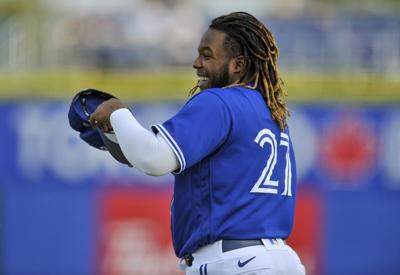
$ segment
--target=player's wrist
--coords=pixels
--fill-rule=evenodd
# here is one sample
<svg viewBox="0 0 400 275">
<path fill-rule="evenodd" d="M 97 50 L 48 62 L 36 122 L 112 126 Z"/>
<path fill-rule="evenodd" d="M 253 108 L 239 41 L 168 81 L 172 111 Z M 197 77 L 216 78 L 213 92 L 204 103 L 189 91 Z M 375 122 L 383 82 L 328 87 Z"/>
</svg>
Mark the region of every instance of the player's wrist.
<svg viewBox="0 0 400 275">
<path fill-rule="evenodd" d="M 136 120 L 129 108 L 121 108 L 114 111 L 110 114 L 109 120 L 111 125 L 114 130 L 114 132 L 118 135 L 120 129 L 124 129 L 129 125 L 133 125 L 136 127 L 140 126 L 141 127 L 140 123 Z"/>
<path fill-rule="evenodd" d="M 117 109 L 112 112 L 111 111 L 110 118 L 110 123 L 113 124 L 113 121 L 121 120 L 125 120 L 127 118 L 131 118 L 129 117 L 133 116 L 130 110 L 126 107 L 118 109 Z"/>
</svg>

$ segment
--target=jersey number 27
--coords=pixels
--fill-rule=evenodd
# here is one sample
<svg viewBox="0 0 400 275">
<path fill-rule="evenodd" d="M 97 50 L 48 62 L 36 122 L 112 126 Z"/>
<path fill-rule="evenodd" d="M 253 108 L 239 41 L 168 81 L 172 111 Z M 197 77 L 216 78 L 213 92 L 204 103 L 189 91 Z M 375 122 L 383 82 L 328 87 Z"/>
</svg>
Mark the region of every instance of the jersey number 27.
<svg viewBox="0 0 400 275">
<path fill-rule="evenodd" d="M 255 141 L 262 149 L 267 142 L 271 148 L 271 154 L 270 154 L 265 167 L 262 172 L 256 183 L 253 187 L 250 192 L 253 193 L 263 193 L 278 194 L 278 189 L 279 181 L 271 179 L 277 160 L 277 151 L 278 147 L 276 138 L 274 133 L 268 129 L 262 129 L 257 135 L 254 141 Z M 285 133 L 281 133 L 280 139 L 281 138 L 279 146 L 285 146 L 287 150 L 286 151 L 286 163 L 285 170 L 284 189 L 281 195 L 292 196 L 291 187 L 291 180 L 292 176 L 291 169 L 289 141 L 289 136 Z"/>
</svg>

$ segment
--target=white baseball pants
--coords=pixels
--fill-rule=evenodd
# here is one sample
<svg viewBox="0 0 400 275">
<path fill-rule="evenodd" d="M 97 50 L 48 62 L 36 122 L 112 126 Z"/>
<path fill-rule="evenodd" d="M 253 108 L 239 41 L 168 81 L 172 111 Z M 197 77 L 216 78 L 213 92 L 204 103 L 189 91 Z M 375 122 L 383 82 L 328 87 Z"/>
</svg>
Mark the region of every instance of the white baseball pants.
<svg viewBox="0 0 400 275">
<path fill-rule="evenodd" d="M 305 275 L 305 268 L 302 264 L 296 252 L 281 239 L 262 239 L 263 245 L 251 246 L 237 249 L 225 252 L 222 252 L 222 241 L 218 241 L 210 245 L 198 249 L 193 255 L 194 260 L 191 267 L 187 266 L 183 260 L 180 261 L 180 266 L 182 270 L 186 272 L 186 275 L 272 275 Z"/>
</svg>

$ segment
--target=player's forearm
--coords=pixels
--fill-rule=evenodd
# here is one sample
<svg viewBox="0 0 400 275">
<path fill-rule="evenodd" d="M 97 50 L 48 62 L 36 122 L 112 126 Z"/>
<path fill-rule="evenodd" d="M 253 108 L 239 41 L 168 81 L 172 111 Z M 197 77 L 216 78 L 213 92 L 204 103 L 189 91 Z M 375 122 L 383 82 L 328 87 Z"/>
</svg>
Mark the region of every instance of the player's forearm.
<svg viewBox="0 0 400 275">
<path fill-rule="evenodd" d="M 165 140 L 160 135 L 156 135 L 152 132 L 146 129 L 139 123 L 128 109 L 120 109 L 113 112 L 110 117 L 110 123 L 113 128 L 119 144 L 126 158 L 133 166 L 147 174 L 157 176 L 169 173 L 179 168 L 179 163 L 174 153 Z"/>
</svg>

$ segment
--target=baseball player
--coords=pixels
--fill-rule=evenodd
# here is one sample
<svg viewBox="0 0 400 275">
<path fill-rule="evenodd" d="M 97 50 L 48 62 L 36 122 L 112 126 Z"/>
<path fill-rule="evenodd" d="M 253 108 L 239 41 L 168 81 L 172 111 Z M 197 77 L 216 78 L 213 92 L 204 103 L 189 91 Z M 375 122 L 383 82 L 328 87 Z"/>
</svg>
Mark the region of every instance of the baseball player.
<svg viewBox="0 0 400 275">
<path fill-rule="evenodd" d="M 214 275 L 251 274 L 305 274 L 305 269 L 296 253 L 284 242 L 292 230 L 296 193 L 296 165 L 287 122 L 288 111 L 283 99 L 284 93 L 283 81 L 277 67 L 278 50 L 273 35 L 263 24 L 250 14 L 242 12 L 235 12 L 214 19 L 202 37 L 198 47 L 198 56 L 192 64 L 198 76 L 198 83 L 191 93 L 191 97 L 178 113 L 164 123 L 152 126 L 152 131 L 143 128 L 128 108 L 119 100 L 111 99 L 102 103 L 90 117 L 91 124 L 105 132 L 113 130 L 124 155 L 134 167 L 150 175 L 161 175 L 172 172 L 175 176 L 174 193 L 171 205 L 171 226 L 174 249 L 186 274 Z"/>
</svg>

